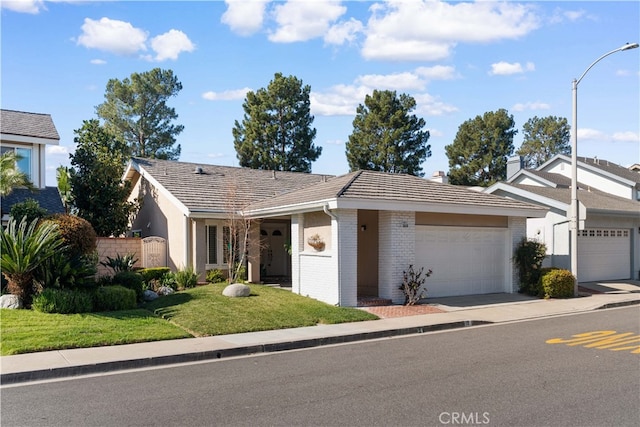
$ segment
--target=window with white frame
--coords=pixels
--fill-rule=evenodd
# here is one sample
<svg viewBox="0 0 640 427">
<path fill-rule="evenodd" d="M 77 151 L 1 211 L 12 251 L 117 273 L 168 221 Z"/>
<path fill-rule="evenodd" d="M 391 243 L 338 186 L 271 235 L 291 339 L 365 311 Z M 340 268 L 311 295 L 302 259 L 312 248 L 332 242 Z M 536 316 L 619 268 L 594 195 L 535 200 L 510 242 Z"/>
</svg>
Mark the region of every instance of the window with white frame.
<svg viewBox="0 0 640 427">
<path fill-rule="evenodd" d="M 207 245 L 207 264 L 218 265 L 218 240 L 217 231 L 218 227 L 215 225 L 206 225 Z"/>
<path fill-rule="evenodd" d="M 16 159 L 16 169 L 21 172 L 25 173 L 31 181 L 31 175 L 32 152 L 31 148 L 18 147 L 6 146 L 1 146 L 1 154 L 3 155 L 8 152 L 14 152 Z"/>
</svg>

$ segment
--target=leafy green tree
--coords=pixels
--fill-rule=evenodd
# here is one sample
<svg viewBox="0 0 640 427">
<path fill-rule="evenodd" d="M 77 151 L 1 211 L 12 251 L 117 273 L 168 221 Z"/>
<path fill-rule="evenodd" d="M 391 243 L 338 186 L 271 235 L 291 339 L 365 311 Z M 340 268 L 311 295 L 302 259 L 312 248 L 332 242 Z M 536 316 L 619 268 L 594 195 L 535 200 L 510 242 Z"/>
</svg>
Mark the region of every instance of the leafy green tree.
<svg viewBox="0 0 640 427">
<path fill-rule="evenodd" d="M 22 172 L 16 166 L 16 162 L 21 158 L 15 154 L 15 151 L 11 150 L 2 154 L 0 158 L 0 196 L 8 196 L 13 190 L 14 188 L 21 187 L 25 187 L 33 190 L 34 188 L 26 173 Z"/>
<path fill-rule="evenodd" d="M 59 166 L 56 170 L 57 187 L 62 201 L 65 209 L 65 213 L 70 213 L 71 205 L 72 207 L 73 199 L 71 189 L 71 173 L 69 168 L 64 166 Z"/>
<path fill-rule="evenodd" d="M 513 140 L 514 136 L 517 132 L 513 116 L 508 114 L 507 110 L 500 109 L 494 112 L 486 112 L 481 116 L 468 120 L 461 125 L 452 144 L 445 146 L 445 150 L 449 161 L 449 179 L 451 183 L 456 185 L 487 186 L 506 178 L 506 167 L 507 161 L 514 151 Z"/>
<path fill-rule="evenodd" d="M 104 103 L 96 107 L 96 113 L 105 123 L 105 127 L 112 133 L 128 143 L 129 155 L 138 157 L 177 160 L 180 155 L 181 149 L 180 145 L 174 146 L 176 142 L 176 136 L 183 131 L 184 126 L 171 124 L 178 116 L 173 108 L 167 106 L 167 100 L 182 90 L 182 85 L 174 75 L 172 71 L 156 68 L 150 71 L 142 73 L 133 73 L 130 77 L 123 80 L 113 79 L 109 80 L 107 84 Z"/>
<path fill-rule="evenodd" d="M 517 154 L 524 157 L 526 167 L 531 168 L 536 168 L 557 154 L 571 155 L 570 134 L 570 126 L 565 118 L 550 116 L 542 118 L 535 116 L 527 121 L 523 127 L 524 140 L 520 148 L 518 149 Z"/>
<path fill-rule="evenodd" d="M 346 145 L 346 154 L 349 166 L 351 171 L 362 169 L 423 176 L 421 164 L 426 158 L 431 156 L 430 145 L 427 144 L 430 135 L 428 131 L 423 129 L 425 125 L 425 120 L 409 113 L 415 109 L 416 103 L 414 98 L 406 94 L 396 95 L 395 91 L 386 90 L 382 91 L 374 90 L 372 95 L 366 95 L 364 105 L 360 104 L 357 109 L 357 113 L 353 123 L 353 131 Z"/>
<path fill-rule="evenodd" d="M 313 142 L 317 130 L 311 127 L 314 119 L 310 112 L 310 86 L 293 76 L 285 77 L 280 73 L 276 73 L 266 89 L 262 88 L 255 92 L 248 92 L 243 105 L 244 117 L 241 123 L 236 120 L 232 132 L 234 139 L 234 146 L 241 166 L 257 169 L 307 172 L 311 172 L 311 163 L 320 156 L 322 148 L 314 146 Z"/>
<path fill-rule="evenodd" d="M 27 223 L 30 223 L 34 220 L 43 218 L 48 215 L 48 211 L 40 206 L 38 201 L 32 198 L 28 198 L 21 202 L 17 203 L 12 206 L 10 210 L 10 217 L 12 217 L 19 222 L 22 218 L 26 218 Z"/>
<path fill-rule="evenodd" d="M 77 145 L 75 153 L 70 155 L 72 168 L 71 173 L 71 190 L 77 215 L 86 220 L 92 225 L 97 235 L 104 237 L 112 235 L 119 236 L 127 230 L 130 216 L 137 210 L 138 206 L 137 202 L 129 202 L 128 198 L 131 189 L 130 182 L 120 182 L 125 166 L 126 143 L 103 127 L 96 119 L 84 120 L 82 128 L 74 131 L 77 136 L 73 139 Z"/>
<path fill-rule="evenodd" d="M 39 225 L 37 219 L 28 224 L 24 216 L 19 222 L 14 218 L 10 218 L 6 229 L 0 226 L 0 268 L 4 277 L 8 280 L 7 291 L 21 298 L 25 306 L 29 307 L 37 286 L 34 280 L 35 271 L 62 247 L 63 242 L 58 233 L 56 224 L 46 221 Z"/>
</svg>

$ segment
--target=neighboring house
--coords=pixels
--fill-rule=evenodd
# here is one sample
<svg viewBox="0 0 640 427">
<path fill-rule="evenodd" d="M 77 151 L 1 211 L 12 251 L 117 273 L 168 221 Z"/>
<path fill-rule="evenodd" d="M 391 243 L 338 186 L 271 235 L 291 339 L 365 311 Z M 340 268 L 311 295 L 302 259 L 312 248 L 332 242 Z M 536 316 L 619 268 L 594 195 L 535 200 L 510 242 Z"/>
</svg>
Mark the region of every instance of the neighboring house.
<svg viewBox="0 0 640 427">
<path fill-rule="evenodd" d="M 230 210 L 241 210 L 245 216 L 254 220 L 248 257 L 248 280 L 258 283 L 272 276 L 291 278 L 293 292 L 340 306 L 356 306 L 360 298 L 384 298 L 400 304 L 405 300 L 400 288 L 403 272 L 411 266 L 434 270 L 426 285 L 429 297 L 506 292 L 514 292 L 519 284 L 511 260 L 514 248 L 526 232 L 526 219 L 530 217 L 543 218 L 548 210 L 539 206 L 406 175 L 367 171 L 359 171 L 336 177 L 302 173 L 265 171 L 241 168 L 133 158 L 124 176 L 134 184 L 131 198 L 139 198 L 143 203 L 131 229 L 143 237 L 153 235 L 167 238 L 170 267 L 192 266 L 202 275 L 206 269 L 223 268 L 225 225 Z M 324 247 L 317 251 L 308 242 L 315 234 L 323 241 Z"/>
<path fill-rule="evenodd" d="M 7 197 L 3 197 L 1 201 L 2 207 L 2 218 L 3 224 L 8 218 L 8 214 L 12 205 L 30 198 L 37 200 L 41 206 L 51 213 L 60 213 L 65 211 L 56 187 L 46 187 L 46 175 L 45 154 L 47 145 L 58 145 L 60 138 L 50 115 L 1 109 L 0 114 L 0 150 L 2 154 L 8 151 L 13 151 L 20 157 L 15 166 L 27 175 L 37 190 L 32 192 L 25 189 L 16 189 Z"/>
<path fill-rule="evenodd" d="M 637 279 L 640 273 L 640 173 L 597 158 L 578 157 L 578 195 L 579 207 L 578 260 L 578 277 L 581 282 L 604 280 Z M 549 208 L 547 215 L 540 219 L 528 219 L 527 224 L 527 236 L 546 243 L 548 256 L 544 265 L 570 269 L 570 246 L 569 221 L 571 206 L 571 158 L 564 155 L 557 155 L 536 169 L 523 169 L 521 157 L 511 158 L 508 165 L 508 177 L 506 182 L 497 183 L 485 190 L 489 193 L 540 205 Z"/>
</svg>

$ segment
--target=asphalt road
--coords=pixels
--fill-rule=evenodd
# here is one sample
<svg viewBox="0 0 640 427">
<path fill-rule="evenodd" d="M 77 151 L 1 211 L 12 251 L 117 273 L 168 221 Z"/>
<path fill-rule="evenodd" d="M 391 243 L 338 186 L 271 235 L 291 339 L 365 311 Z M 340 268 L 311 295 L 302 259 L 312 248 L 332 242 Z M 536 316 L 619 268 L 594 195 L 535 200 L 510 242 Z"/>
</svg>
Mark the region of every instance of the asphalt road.
<svg viewBox="0 0 640 427">
<path fill-rule="evenodd" d="M 472 425 L 510 426 L 640 426 L 640 325 L 640 307 L 628 307 L 532 321 L 487 326 L 335 346 L 84 378 L 2 387 L 1 392 L 1 426 L 126 426 L 143 425 L 166 426 L 287 425 L 403 426 Z M 615 331 L 601 338 L 595 331 Z"/>
</svg>

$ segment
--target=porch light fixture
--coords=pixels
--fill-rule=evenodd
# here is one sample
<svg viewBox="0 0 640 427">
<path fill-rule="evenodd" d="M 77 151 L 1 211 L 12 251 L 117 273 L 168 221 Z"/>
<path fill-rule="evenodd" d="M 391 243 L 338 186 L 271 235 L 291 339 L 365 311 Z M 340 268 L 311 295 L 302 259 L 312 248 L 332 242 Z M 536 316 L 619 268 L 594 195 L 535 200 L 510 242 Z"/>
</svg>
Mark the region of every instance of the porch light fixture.
<svg viewBox="0 0 640 427">
<path fill-rule="evenodd" d="M 578 211 L 577 182 L 577 87 L 580 82 L 594 65 L 606 57 L 617 52 L 634 49 L 639 47 L 638 43 L 628 43 L 620 47 L 604 54 L 594 61 L 582 74 L 578 79 L 573 78 L 572 85 L 572 116 L 571 139 L 571 202 L 570 227 L 570 232 L 571 244 L 570 248 L 571 256 L 571 272 L 575 278 L 574 289 L 574 296 L 578 296 L 578 235 Z"/>
</svg>

